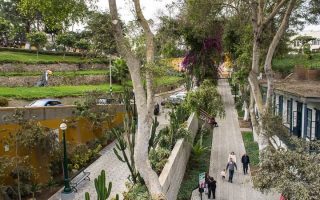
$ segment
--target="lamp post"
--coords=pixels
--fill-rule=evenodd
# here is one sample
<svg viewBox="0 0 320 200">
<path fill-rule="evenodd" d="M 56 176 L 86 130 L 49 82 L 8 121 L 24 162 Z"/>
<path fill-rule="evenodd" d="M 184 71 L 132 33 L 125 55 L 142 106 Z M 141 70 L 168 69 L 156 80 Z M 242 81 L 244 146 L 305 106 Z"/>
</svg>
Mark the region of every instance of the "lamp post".
<svg viewBox="0 0 320 200">
<path fill-rule="evenodd" d="M 109 74 L 110 88 L 109 90 L 111 95 L 112 95 L 112 64 L 111 59 L 110 57 L 109 64 Z"/>
<path fill-rule="evenodd" d="M 67 160 L 68 162 L 67 155 L 66 142 L 65 133 L 67 128 L 67 124 L 65 123 L 61 123 L 60 126 L 61 131 L 62 129 L 63 137 L 64 154 L 64 160 L 63 164 L 64 170 L 63 169 L 64 175 L 64 188 L 62 192 L 62 193 L 67 194 L 72 193 L 72 190 L 70 186 L 70 181 L 68 175 Z"/>
</svg>

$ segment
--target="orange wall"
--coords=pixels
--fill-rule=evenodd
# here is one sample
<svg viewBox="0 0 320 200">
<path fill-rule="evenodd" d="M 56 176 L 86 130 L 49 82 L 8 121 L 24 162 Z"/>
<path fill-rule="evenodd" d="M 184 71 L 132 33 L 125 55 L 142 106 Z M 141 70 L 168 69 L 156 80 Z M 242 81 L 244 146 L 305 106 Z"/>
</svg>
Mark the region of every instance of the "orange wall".
<svg viewBox="0 0 320 200">
<path fill-rule="evenodd" d="M 91 124 L 87 120 L 83 119 L 75 119 L 71 117 L 67 118 L 68 122 L 68 127 L 66 131 L 66 140 L 72 143 L 85 143 L 98 137 L 102 135 L 101 130 L 93 130 Z M 29 155 L 31 164 L 35 168 L 38 173 L 39 177 L 39 182 L 46 183 L 49 179 L 50 175 L 48 171 L 47 164 L 50 162 L 38 152 L 27 150 L 29 149 L 23 149 L 19 147 L 19 155 L 22 156 Z M 10 157 L 15 156 L 15 145 L 9 146 L 9 151 L 5 151 L 5 147 L 7 139 L 11 134 L 15 134 L 19 127 L 17 124 L 0 124 L 0 156 L 6 156 Z M 59 128 L 59 126 L 62 122 L 62 119 L 52 119 L 48 120 L 40 120 L 39 122 L 42 126 L 54 129 L 59 133 L 59 141 L 63 140 L 62 139 L 62 132 Z M 112 123 L 109 128 L 107 123 L 104 124 L 104 128 L 109 129 L 113 127 L 120 126 L 122 125 L 125 113 L 123 112 L 118 112 L 112 120 Z"/>
</svg>

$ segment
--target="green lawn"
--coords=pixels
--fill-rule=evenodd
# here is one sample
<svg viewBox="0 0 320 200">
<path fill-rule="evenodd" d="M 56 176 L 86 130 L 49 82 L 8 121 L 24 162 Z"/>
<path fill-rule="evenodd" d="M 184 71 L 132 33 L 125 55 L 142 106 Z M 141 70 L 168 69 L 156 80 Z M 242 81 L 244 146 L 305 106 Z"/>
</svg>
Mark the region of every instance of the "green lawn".
<svg viewBox="0 0 320 200">
<path fill-rule="evenodd" d="M 53 72 L 53 75 L 50 76 L 73 76 L 90 75 L 105 75 L 109 73 L 109 71 L 105 70 L 85 70 L 83 71 L 75 71 L 57 72 Z M 42 72 L 0 72 L 0 76 L 5 76 L 9 77 L 16 76 L 39 76 L 43 74 Z"/>
<path fill-rule="evenodd" d="M 33 99 L 40 98 L 55 97 L 76 96 L 80 96 L 84 94 L 85 92 L 94 90 L 98 90 L 109 91 L 109 84 L 105 84 L 103 85 L 90 85 L 68 86 L 63 86 L 41 87 L 16 87 L 12 88 L 6 87 L 0 87 L 0 96 L 13 98 L 20 99 Z M 113 83 L 112 87 L 114 92 L 119 92 L 123 88 L 119 85 L 114 85 Z"/>
<path fill-rule="evenodd" d="M 257 143 L 255 141 L 254 143 L 253 134 L 252 132 L 242 132 L 242 136 L 244 143 L 246 151 L 246 152 L 250 158 L 250 167 L 257 167 L 259 163 L 259 148 Z"/>
<path fill-rule="evenodd" d="M 52 97 L 80 96 L 88 91 L 97 90 L 109 91 L 109 84 L 103 84 L 101 85 L 88 85 L 68 86 L 34 87 L 0 87 L 0 96 L 4 97 L 20 99 L 32 99 Z M 156 81 L 160 84 L 157 86 L 166 85 L 176 85 L 178 81 L 182 80 L 182 77 L 178 77 L 164 76 L 166 77 L 157 78 Z M 113 83 L 113 91 L 118 92 L 122 90 L 122 86 Z"/>
<path fill-rule="evenodd" d="M 93 62 L 100 63 L 103 61 L 99 59 L 87 59 L 76 56 L 71 56 L 55 55 L 51 55 L 39 54 L 37 58 L 37 54 L 33 53 L 20 52 L 0 51 L 0 63 L 19 63 L 34 64 L 38 64 L 43 63 L 41 64 L 61 63 L 78 63 Z"/>
<path fill-rule="evenodd" d="M 195 156 L 191 154 L 187 167 L 178 195 L 177 199 L 180 200 L 190 200 L 191 194 L 194 189 L 198 186 L 199 177 L 199 173 L 209 171 L 210 163 L 211 148 L 212 142 L 212 131 L 209 131 L 209 134 L 204 135 L 203 138 L 203 145 L 209 147 L 209 149 L 199 157 L 195 157 Z M 197 138 L 194 140 L 196 141 L 199 139 Z M 199 136 L 200 134 L 196 135 Z"/>
<path fill-rule="evenodd" d="M 288 74 L 288 73 L 292 72 L 293 68 L 297 65 L 304 66 L 308 68 L 320 68 L 320 55 L 319 53 L 317 54 L 313 54 L 311 59 L 308 59 L 306 55 L 289 55 L 282 57 L 274 58 L 272 64 L 272 66 L 275 71 L 279 71 L 279 72 Z"/>
</svg>

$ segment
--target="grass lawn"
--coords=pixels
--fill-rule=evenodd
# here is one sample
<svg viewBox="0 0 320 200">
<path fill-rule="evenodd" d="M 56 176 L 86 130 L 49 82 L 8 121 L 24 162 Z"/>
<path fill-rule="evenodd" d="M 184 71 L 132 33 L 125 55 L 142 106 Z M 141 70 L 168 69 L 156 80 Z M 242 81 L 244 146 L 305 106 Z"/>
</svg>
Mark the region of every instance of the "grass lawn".
<svg viewBox="0 0 320 200">
<path fill-rule="evenodd" d="M 200 157 L 195 157 L 195 156 L 191 154 L 183 180 L 179 191 L 177 199 L 180 200 L 190 200 L 191 195 L 193 190 L 197 187 L 199 179 L 199 173 L 209 171 L 210 163 L 211 148 L 212 142 L 212 135 L 213 135 L 212 131 L 209 131 L 209 134 L 204 135 L 203 138 L 203 145 L 209 147 L 209 150 L 205 151 Z M 196 137 L 195 142 L 199 139 L 197 138 Z M 196 135 L 199 137 L 200 134 Z"/>
<path fill-rule="evenodd" d="M 254 143 L 253 134 L 252 132 L 242 132 L 242 136 L 244 143 L 246 151 L 246 152 L 250 158 L 250 164 L 251 172 L 258 166 L 259 162 L 259 148 L 257 143 L 255 141 Z"/>
<path fill-rule="evenodd" d="M 312 59 L 307 59 L 307 56 L 305 55 L 290 55 L 283 57 L 274 58 L 272 62 L 272 66 L 274 70 L 280 72 L 285 73 L 289 74 L 288 73 L 292 72 L 293 68 L 297 65 L 306 66 L 304 67 L 311 68 L 320 68 L 320 54 L 318 53 L 319 54 L 314 54 L 312 55 Z"/>
<path fill-rule="evenodd" d="M 86 85 L 72 86 L 68 86 L 36 87 L 16 87 L 12 88 L 6 87 L 0 87 L 0 96 L 13 98 L 20 99 L 35 99 L 40 98 L 55 97 L 76 96 L 80 96 L 84 94 L 85 92 L 94 90 L 98 90 L 109 91 L 109 84 L 105 84 L 103 85 Z M 112 86 L 114 92 L 118 92 L 122 90 L 122 86 L 113 84 Z"/>
<path fill-rule="evenodd" d="M 87 59 L 75 56 L 67 56 L 63 57 L 63 55 L 49 55 L 39 54 L 37 58 L 37 54 L 33 53 L 20 52 L 0 51 L 0 63 L 15 63 L 38 64 L 43 63 L 41 64 L 60 63 L 78 63 L 93 62 L 100 63 L 103 61 L 99 59 Z"/>
<path fill-rule="evenodd" d="M 90 75 L 106 75 L 110 73 L 106 70 L 85 70 L 83 71 L 70 71 L 62 72 L 56 71 L 58 72 L 53 72 L 53 75 L 50 76 L 73 76 Z M 43 74 L 43 72 L 0 72 L 0 76 L 5 76 L 9 77 L 16 76 L 39 76 Z"/>
<path fill-rule="evenodd" d="M 109 91 L 109 84 L 103 84 L 101 85 L 85 85 L 69 86 L 71 85 L 66 86 L 32 87 L 0 87 L 0 96 L 4 97 L 20 99 L 34 99 L 52 97 L 80 96 L 88 91 L 97 90 Z M 164 76 L 166 77 L 157 78 L 156 81 L 160 84 L 157 86 L 166 85 L 176 85 L 178 81 L 182 80 L 182 77 L 178 77 Z M 112 85 L 114 92 L 119 92 L 122 90 L 122 86 L 115 84 Z"/>
</svg>

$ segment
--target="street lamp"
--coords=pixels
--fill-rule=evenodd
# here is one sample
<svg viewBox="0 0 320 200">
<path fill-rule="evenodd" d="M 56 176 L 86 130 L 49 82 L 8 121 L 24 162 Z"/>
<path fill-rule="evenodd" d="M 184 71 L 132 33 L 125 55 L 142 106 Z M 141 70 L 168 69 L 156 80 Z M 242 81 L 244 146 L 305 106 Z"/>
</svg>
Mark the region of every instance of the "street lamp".
<svg viewBox="0 0 320 200">
<path fill-rule="evenodd" d="M 63 136 L 64 155 L 64 160 L 63 164 L 64 170 L 63 169 L 64 175 L 64 188 L 62 192 L 64 194 L 68 194 L 72 193 L 72 190 L 70 186 L 70 181 L 68 175 L 68 170 L 67 166 L 68 162 L 67 155 L 66 142 L 65 133 L 67 128 L 67 124 L 63 122 L 63 123 L 60 124 L 60 129 L 62 130 Z"/>
</svg>

